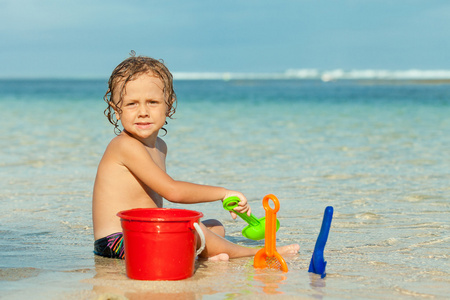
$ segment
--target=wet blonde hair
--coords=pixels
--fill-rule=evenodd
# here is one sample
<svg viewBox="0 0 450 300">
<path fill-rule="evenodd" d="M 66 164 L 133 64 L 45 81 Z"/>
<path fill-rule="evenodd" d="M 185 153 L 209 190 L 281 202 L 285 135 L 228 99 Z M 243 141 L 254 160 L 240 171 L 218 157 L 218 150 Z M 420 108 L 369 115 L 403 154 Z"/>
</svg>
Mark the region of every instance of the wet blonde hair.
<svg viewBox="0 0 450 300">
<path fill-rule="evenodd" d="M 125 92 L 125 87 L 128 82 L 135 79 L 141 74 L 150 73 L 162 80 L 164 86 L 163 91 L 166 104 L 168 108 L 167 117 L 171 118 L 176 110 L 176 95 L 173 88 L 173 76 L 162 60 L 157 60 L 150 57 L 142 56 L 135 56 L 135 52 L 133 50 L 130 54 L 131 56 L 119 64 L 113 71 L 108 82 L 108 89 L 103 98 L 108 105 L 104 112 L 110 123 L 115 126 L 114 130 L 116 134 L 120 134 L 119 122 L 115 114 L 121 112 L 120 105 L 123 100 L 123 96 Z M 167 130 L 164 127 L 162 128 L 167 134 Z M 115 99 L 118 94 L 119 96 Z"/>
</svg>

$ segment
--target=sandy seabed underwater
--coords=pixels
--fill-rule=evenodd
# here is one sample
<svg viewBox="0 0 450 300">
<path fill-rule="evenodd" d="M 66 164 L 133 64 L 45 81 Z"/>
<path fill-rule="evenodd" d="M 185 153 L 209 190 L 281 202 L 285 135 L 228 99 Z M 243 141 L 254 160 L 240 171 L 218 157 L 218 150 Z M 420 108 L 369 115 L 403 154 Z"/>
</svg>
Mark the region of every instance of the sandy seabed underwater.
<svg viewBox="0 0 450 300">
<path fill-rule="evenodd" d="M 243 298 L 314 299 L 445 299 L 450 293 L 449 261 L 450 137 L 450 84 L 420 84 L 413 82 L 374 82 L 348 81 L 326 82 L 302 80 L 279 81 L 175 81 L 175 87 L 179 101 L 177 112 L 167 126 L 168 133 L 164 138 L 169 147 L 167 162 L 168 173 L 176 179 L 204 184 L 219 185 L 244 192 L 250 201 L 255 217 L 265 216 L 261 201 L 266 194 L 274 193 L 282 203 L 278 216 L 282 226 L 277 234 L 277 245 L 300 243 L 300 254 L 285 257 L 290 271 L 254 270 L 252 258 L 235 259 L 228 262 L 197 261 L 194 277 L 181 281 L 137 281 L 126 278 L 124 261 L 94 257 L 91 215 L 91 195 L 97 165 L 108 142 L 114 135 L 112 127 L 103 115 L 106 104 L 101 100 L 107 84 L 101 80 L 0 80 L 0 104 L 3 112 L 0 146 L 0 200 L 2 207 L 0 218 L 0 290 L 2 299 L 239 299 Z M 247 246 L 262 247 L 265 242 L 248 240 L 240 234 L 246 224 L 241 218 L 234 221 L 218 202 L 183 206 L 166 202 L 164 207 L 183 208 L 201 211 L 208 218 L 220 219 L 226 227 L 228 240 Z M 324 208 L 334 206 L 334 215 L 324 256 L 327 263 L 326 278 L 308 272 L 309 262 L 321 224 Z"/>
</svg>

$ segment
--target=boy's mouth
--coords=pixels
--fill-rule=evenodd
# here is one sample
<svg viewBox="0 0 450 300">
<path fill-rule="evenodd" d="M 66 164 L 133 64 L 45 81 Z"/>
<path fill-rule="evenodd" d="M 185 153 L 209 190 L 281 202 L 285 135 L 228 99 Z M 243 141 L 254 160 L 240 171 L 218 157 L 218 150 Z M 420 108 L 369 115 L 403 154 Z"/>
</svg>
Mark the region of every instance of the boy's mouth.
<svg viewBox="0 0 450 300">
<path fill-rule="evenodd" d="M 151 123 L 149 122 L 139 122 L 134 124 L 139 128 L 143 129 L 147 128 L 151 126 Z"/>
</svg>

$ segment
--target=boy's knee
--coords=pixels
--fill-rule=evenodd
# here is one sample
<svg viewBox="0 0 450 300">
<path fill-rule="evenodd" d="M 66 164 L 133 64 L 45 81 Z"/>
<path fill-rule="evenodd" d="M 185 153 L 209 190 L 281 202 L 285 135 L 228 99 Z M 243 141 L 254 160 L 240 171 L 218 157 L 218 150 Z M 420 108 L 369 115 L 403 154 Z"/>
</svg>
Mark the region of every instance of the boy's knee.
<svg viewBox="0 0 450 300">
<path fill-rule="evenodd" d="M 202 222 L 207 228 L 211 227 L 222 226 L 223 228 L 223 224 L 219 221 L 215 219 L 210 219 L 206 220 L 202 221 Z"/>
<path fill-rule="evenodd" d="M 225 237 L 225 229 L 222 223 L 219 221 L 215 219 L 208 219 L 201 222 L 205 225 L 206 229 L 207 228 L 211 231 L 220 236 Z"/>
</svg>

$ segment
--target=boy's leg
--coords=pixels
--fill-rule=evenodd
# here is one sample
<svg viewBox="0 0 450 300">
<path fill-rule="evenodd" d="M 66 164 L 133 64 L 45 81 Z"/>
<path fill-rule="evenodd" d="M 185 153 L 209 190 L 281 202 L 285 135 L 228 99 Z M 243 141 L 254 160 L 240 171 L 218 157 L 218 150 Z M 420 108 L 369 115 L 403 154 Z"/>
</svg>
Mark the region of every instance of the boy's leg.
<svg viewBox="0 0 450 300">
<path fill-rule="evenodd" d="M 205 243 L 206 245 L 204 251 L 199 256 L 203 258 L 212 258 L 216 260 L 226 260 L 229 258 L 234 258 L 254 256 L 259 249 L 246 247 L 235 244 L 229 241 L 224 238 L 225 232 L 223 225 L 218 220 L 207 220 L 203 222 L 200 222 L 200 226 L 205 236 Z M 286 255 L 298 253 L 300 247 L 297 243 L 285 246 L 277 247 L 277 252 L 281 255 Z M 197 235 L 197 248 L 200 247 L 200 239 Z M 206 222 L 206 226 L 202 224 Z M 209 225 L 211 229 L 207 228 Z"/>
<path fill-rule="evenodd" d="M 200 223 L 200 226 L 205 236 L 205 249 L 199 256 L 203 258 L 208 258 L 216 256 L 220 254 L 227 254 L 231 258 L 245 257 L 250 256 L 254 256 L 259 249 L 246 247 L 235 244 L 227 240 L 221 235 L 220 226 L 217 226 L 217 223 L 211 223 L 207 222 L 207 225 L 216 224 L 216 225 L 211 227 L 212 230 L 208 229 L 203 223 Z M 198 244 L 201 242 L 198 238 Z M 218 231 L 218 234 L 213 231 Z M 224 229 L 222 229 L 224 236 Z M 221 223 L 217 221 L 219 224 Z"/>
<path fill-rule="evenodd" d="M 222 237 L 225 237 L 225 229 L 222 223 L 219 221 L 215 219 L 208 219 L 201 222 L 205 225 L 206 229 L 207 228 L 216 234 Z"/>
</svg>

